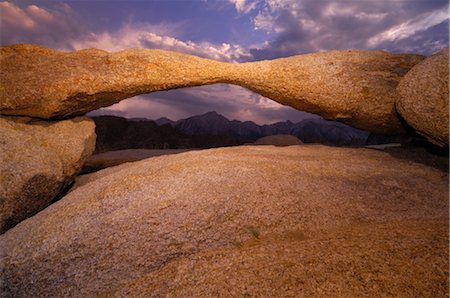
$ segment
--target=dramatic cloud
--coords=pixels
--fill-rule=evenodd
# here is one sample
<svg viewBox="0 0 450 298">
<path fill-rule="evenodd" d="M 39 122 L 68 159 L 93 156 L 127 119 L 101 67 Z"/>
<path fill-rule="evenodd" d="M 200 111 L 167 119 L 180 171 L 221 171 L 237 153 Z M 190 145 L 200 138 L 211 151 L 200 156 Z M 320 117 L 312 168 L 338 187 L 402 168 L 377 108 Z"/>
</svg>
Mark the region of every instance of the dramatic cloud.
<svg viewBox="0 0 450 298">
<path fill-rule="evenodd" d="M 76 50 L 93 47 L 109 51 L 117 51 L 130 48 L 147 48 L 169 50 L 189 54 L 221 61 L 234 62 L 241 60 L 245 57 L 250 57 L 248 52 L 238 45 L 233 45 L 226 43 L 219 44 L 219 45 L 206 42 L 197 43 L 189 41 L 183 41 L 167 35 L 161 35 L 154 32 L 161 32 L 161 27 L 170 28 L 170 25 L 162 26 L 160 24 L 156 26 L 157 30 L 151 25 L 144 25 L 126 24 L 119 29 L 113 32 L 90 33 L 85 39 L 77 39 L 69 42 L 72 48 Z M 165 31 L 170 34 L 170 30 Z"/>
<path fill-rule="evenodd" d="M 227 0 L 234 5 L 237 11 L 237 12 L 246 14 L 255 9 L 258 2 L 259 1 L 245 0 Z"/>
<path fill-rule="evenodd" d="M 75 12 L 66 4 L 55 4 L 53 10 L 45 9 L 35 5 L 31 5 L 21 8 L 10 2 L 0 2 L 0 35 L 2 44 L 31 43 L 40 44 L 65 49 L 69 49 L 67 41 L 83 37 L 85 30 L 78 19 Z"/>
<path fill-rule="evenodd" d="M 138 96 L 121 102 L 113 106 L 96 111 L 91 115 L 108 114 L 112 114 L 129 118 L 143 117 L 144 118 L 155 119 L 165 116 L 174 120 L 185 118 L 194 115 L 202 114 L 211 111 L 217 111 L 226 117 L 231 120 L 235 119 L 244 121 L 251 120 L 259 124 L 271 123 L 279 121 L 290 120 L 294 122 L 298 122 L 304 119 L 314 117 L 314 115 L 302 112 L 286 106 L 281 105 L 269 99 L 238 86 L 222 84 L 216 84 L 214 85 L 179 89 L 170 91 L 157 92 L 145 95 Z"/>
<path fill-rule="evenodd" d="M 385 42 L 389 42 L 401 40 L 408 38 L 435 26 L 440 24 L 449 19 L 448 11 L 445 9 L 442 9 L 421 15 L 416 18 L 407 21 L 391 28 L 373 37 L 368 40 L 368 46 L 376 46 Z"/>
<path fill-rule="evenodd" d="M 111 51 L 118 51 L 131 48 L 148 48 L 168 50 L 190 54 L 221 61 L 234 62 L 250 58 L 249 52 L 240 46 L 227 43 L 215 44 L 208 42 L 201 42 L 183 41 L 172 36 L 180 34 L 182 23 L 171 23 L 163 22 L 155 24 L 141 24 L 128 21 L 119 28 L 113 31 L 104 31 L 100 32 L 90 31 L 83 27 L 76 13 L 66 4 L 56 5 L 53 10 L 48 10 L 32 5 L 22 8 L 9 2 L 0 2 L 1 14 L 1 44 L 28 43 L 33 43 L 45 45 L 62 50 L 78 50 L 88 48 L 96 48 Z"/>
<path fill-rule="evenodd" d="M 298 1 L 288 0 L 266 0 L 264 6 L 253 19 L 254 28 L 276 34 L 274 38 L 261 47 L 249 50 L 254 60 L 269 59 L 284 56 L 335 49 L 383 49 L 392 51 L 407 52 L 414 51 L 428 55 L 448 45 L 448 23 L 449 19 L 448 8 L 448 2 L 444 0 L 430 1 L 393 1 L 389 0 L 369 1 L 344 1 L 340 2 L 328 0 L 319 1 L 311 0 Z M 429 35 L 440 30 L 447 25 L 447 34 Z M 426 41 L 425 45 L 418 43 L 419 40 Z"/>
<path fill-rule="evenodd" d="M 0 44 L 33 43 L 69 51 L 93 47 L 109 51 L 117 51 L 130 48 L 153 48 L 175 51 L 227 62 L 241 62 L 275 58 L 305 53 L 337 49 L 382 49 L 390 51 L 429 54 L 448 46 L 449 40 L 448 28 L 449 24 L 448 0 L 376 0 L 371 1 L 287 0 L 172 1 L 159 2 L 147 1 L 118 2 L 113 5 L 100 1 L 69 1 L 67 5 L 58 2 L 36 0 L 37 4 L 27 5 L 20 1 L 0 1 Z M 214 110 L 231 119 L 252 120 L 259 124 L 289 119 L 295 121 L 303 119 L 306 114 L 280 105 L 268 99 L 239 87 L 227 85 L 215 85 L 147 94 L 130 99 L 96 113 L 117 113 L 124 116 L 157 118 L 164 116 L 178 119 Z"/>
</svg>

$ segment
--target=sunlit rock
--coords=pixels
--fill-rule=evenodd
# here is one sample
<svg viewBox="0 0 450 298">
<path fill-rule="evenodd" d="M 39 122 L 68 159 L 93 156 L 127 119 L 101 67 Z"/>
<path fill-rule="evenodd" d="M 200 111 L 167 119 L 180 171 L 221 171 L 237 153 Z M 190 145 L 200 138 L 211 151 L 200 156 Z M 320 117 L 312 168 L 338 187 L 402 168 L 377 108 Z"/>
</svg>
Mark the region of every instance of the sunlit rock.
<svg viewBox="0 0 450 298">
<path fill-rule="evenodd" d="M 69 53 L 57 51 L 46 47 L 26 44 L 0 47 L 0 76 L 1 80 L 0 97 L 0 110 L 1 114 L 18 115 L 45 118 L 60 118 L 83 114 L 96 109 L 110 105 L 138 94 L 189 86 L 194 86 L 214 83 L 225 80 L 227 76 L 228 64 L 218 62 L 189 55 L 159 50 L 137 49 L 131 49 L 115 53 L 110 53 L 96 49 L 88 49 Z"/>
<path fill-rule="evenodd" d="M 447 293 L 448 221 L 448 174 L 420 164 L 395 158 L 386 153 L 368 149 L 337 148 L 313 145 L 284 147 L 248 146 L 197 151 L 152 158 L 99 171 L 59 201 L 0 236 L 3 293 L 14 297 L 65 296 L 147 296 L 151 293 L 178 296 L 213 296 L 232 287 L 238 296 L 243 293 L 288 296 L 290 286 L 307 294 L 323 289 L 324 294 L 352 296 L 373 296 L 383 291 L 398 296 L 439 296 Z"/>
<path fill-rule="evenodd" d="M 422 60 L 423 56 L 404 54 L 393 54 L 382 51 L 371 51 L 353 50 L 351 51 L 335 51 L 316 53 L 258 62 L 241 64 L 237 73 L 236 83 L 253 91 L 270 98 L 280 103 L 291 106 L 299 110 L 317 114 L 329 120 L 337 120 L 354 127 L 382 134 L 393 134 L 405 132 L 395 111 L 394 105 L 396 98 L 396 88 L 399 81 L 413 66 Z"/>
<path fill-rule="evenodd" d="M 448 47 L 418 64 L 410 70 L 400 82 L 398 87 L 399 99 L 396 103 L 396 108 L 404 119 L 420 134 L 426 137 L 430 141 L 440 146 L 448 146 L 449 142 L 449 49 Z"/>
<path fill-rule="evenodd" d="M 0 122 L 0 233 L 4 232 L 21 221 L 33 215 L 46 207 L 72 182 L 75 175 L 95 149 L 95 126 L 92 120 L 86 117 L 82 117 L 57 122 L 37 121 L 29 118 L 9 117 L 1 117 Z"/>
<path fill-rule="evenodd" d="M 117 102 L 135 95 L 169 89 L 218 83 L 227 83 L 240 85 L 283 104 L 308 112 L 315 113 L 332 120 L 339 120 L 349 125 L 376 133 L 389 134 L 403 133 L 403 128 L 393 108 L 396 97 L 395 89 L 400 79 L 410 68 L 423 59 L 420 55 L 392 54 L 381 51 L 335 51 L 297 56 L 267 61 L 238 64 L 228 64 L 184 54 L 159 50 L 133 49 L 112 53 L 94 49 L 90 49 L 69 53 L 60 52 L 45 47 L 30 45 L 15 45 L 0 48 L 0 79 L 0 110 L 1 114 L 49 118 L 62 118 L 85 113 Z"/>
</svg>

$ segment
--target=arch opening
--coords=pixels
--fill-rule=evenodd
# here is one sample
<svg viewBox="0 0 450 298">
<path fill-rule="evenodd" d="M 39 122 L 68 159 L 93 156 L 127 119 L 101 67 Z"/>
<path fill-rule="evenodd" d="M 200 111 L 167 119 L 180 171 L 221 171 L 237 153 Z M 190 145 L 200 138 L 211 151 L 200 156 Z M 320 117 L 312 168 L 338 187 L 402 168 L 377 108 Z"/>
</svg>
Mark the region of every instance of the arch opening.
<svg viewBox="0 0 450 298">
<path fill-rule="evenodd" d="M 299 111 L 291 107 L 282 105 L 270 99 L 239 86 L 228 84 L 215 84 L 197 87 L 190 87 L 151 93 L 130 98 L 109 107 L 90 112 L 88 115 L 96 121 L 98 138 L 96 153 L 119 150 L 132 149 L 181 150 L 241 145 L 252 143 L 264 137 L 275 135 L 292 135 L 304 143 L 317 143 L 336 146 L 365 146 L 369 136 L 368 132 L 356 129 L 337 122 L 325 120 L 317 115 Z"/>
</svg>

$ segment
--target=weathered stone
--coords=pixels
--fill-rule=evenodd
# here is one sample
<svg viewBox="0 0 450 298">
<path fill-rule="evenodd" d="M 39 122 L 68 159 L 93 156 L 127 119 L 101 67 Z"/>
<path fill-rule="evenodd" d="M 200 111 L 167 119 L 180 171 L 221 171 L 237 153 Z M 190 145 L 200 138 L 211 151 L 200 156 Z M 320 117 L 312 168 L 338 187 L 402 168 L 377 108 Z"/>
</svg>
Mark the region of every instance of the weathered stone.
<svg viewBox="0 0 450 298">
<path fill-rule="evenodd" d="M 219 83 L 227 83 L 240 85 L 281 103 L 304 111 L 318 114 L 328 119 L 338 119 L 352 126 L 378 133 L 389 134 L 402 133 L 403 129 L 394 110 L 395 89 L 400 78 L 414 65 L 423 59 L 419 55 L 397 55 L 379 51 L 336 51 L 304 55 L 274 60 L 240 64 L 228 64 L 183 54 L 158 50 L 134 49 L 113 53 L 92 49 L 69 53 L 60 52 L 44 47 L 29 45 L 16 45 L 0 48 L 0 76 L 1 80 L 0 97 L 0 113 L 11 115 L 23 115 L 45 118 L 59 118 L 82 114 L 101 107 L 111 105 L 123 99 L 139 94 L 182 87 Z"/>
<path fill-rule="evenodd" d="M 448 195 L 448 174 L 417 163 L 397 159 L 384 152 L 367 149 L 337 148 L 313 145 L 287 147 L 247 146 L 197 151 L 158 157 L 106 169 L 90 175 L 90 179 L 54 204 L 0 236 L 3 290 L 9 296 L 111 296 L 122 290 L 137 294 L 147 285 L 155 293 L 186 293 L 214 295 L 234 286 L 239 296 L 247 291 L 270 297 L 286 279 L 289 287 L 294 281 L 308 293 L 321 288 L 332 295 L 361 296 L 366 292 L 373 295 L 378 290 L 398 296 L 424 296 L 433 291 L 439 296 L 447 291 Z M 249 283 L 252 277 L 262 284 L 259 290 Z M 287 287 L 281 289 L 280 296 L 288 296 Z M 195 279 L 206 284 L 195 288 Z M 349 284 L 348 288 L 340 292 L 340 287 Z"/>
<path fill-rule="evenodd" d="M 83 114 L 101 107 L 108 106 L 127 98 L 139 94 L 162 90 L 215 83 L 225 79 L 228 64 L 218 62 L 189 55 L 159 50 L 131 49 L 111 54 L 102 50 L 88 49 L 69 53 L 57 51 L 43 46 L 27 45 L 15 45 L 0 48 L 0 76 L 1 80 L 0 99 L 0 113 L 11 115 L 23 115 L 42 118 L 60 118 Z"/>
<path fill-rule="evenodd" d="M 21 221 L 33 215 L 48 206 L 55 197 L 70 184 L 76 174 L 95 149 L 95 126 L 92 120 L 86 117 L 75 118 L 71 120 L 60 121 L 56 122 L 34 121 L 28 118 L 10 117 L 1 117 L 0 122 L 0 233 L 4 232 Z"/>
<path fill-rule="evenodd" d="M 301 230 L 288 231 L 279 237 L 264 237 L 241 243 L 236 247 L 220 249 L 191 255 L 178 259 L 155 271 L 121 288 L 115 296 L 122 297 L 320 297 L 376 297 L 387 294 L 397 297 L 445 297 L 447 293 L 444 278 L 448 272 L 442 265 L 438 266 L 445 271 L 432 270 L 430 264 L 448 264 L 448 240 L 444 235 L 448 230 L 445 221 L 405 221 L 397 223 L 364 225 L 356 225 L 349 229 L 340 229 L 317 234 L 312 237 L 305 236 Z M 434 253 L 429 253 L 431 242 Z"/>
<path fill-rule="evenodd" d="M 413 66 L 422 60 L 423 56 L 403 54 L 393 54 L 382 51 L 371 51 L 353 50 L 351 51 L 334 51 L 317 53 L 259 62 L 240 64 L 235 83 L 283 104 L 291 106 L 299 110 L 317 114 L 329 120 L 337 120 L 354 127 L 382 134 L 394 134 L 403 132 L 403 128 L 395 112 L 396 88 L 399 81 Z"/>
<path fill-rule="evenodd" d="M 397 89 L 399 97 L 396 103 L 396 107 L 401 116 L 420 134 L 424 136 L 430 141 L 439 146 L 448 146 L 449 142 L 449 48 L 447 48 L 426 59 L 412 68 L 401 81 Z"/>
</svg>

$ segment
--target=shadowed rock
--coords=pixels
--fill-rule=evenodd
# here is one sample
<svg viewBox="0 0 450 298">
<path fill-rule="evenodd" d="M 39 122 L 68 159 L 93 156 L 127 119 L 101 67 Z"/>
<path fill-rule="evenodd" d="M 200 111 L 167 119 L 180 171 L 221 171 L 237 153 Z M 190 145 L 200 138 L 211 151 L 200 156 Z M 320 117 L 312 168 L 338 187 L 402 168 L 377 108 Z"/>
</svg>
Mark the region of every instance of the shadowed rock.
<svg viewBox="0 0 450 298">
<path fill-rule="evenodd" d="M 300 145 L 304 143 L 298 138 L 294 136 L 290 135 L 274 135 L 270 136 L 262 137 L 254 142 L 255 145 L 266 145 L 283 146 Z"/>
<path fill-rule="evenodd" d="M 123 150 L 110 151 L 98 154 L 92 155 L 86 162 L 83 167 L 82 172 L 87 173 L 97 171 L 105 168 L 114 166 L 129 162 L 133 162 L 153 157 L 172 154 L 176 154 L 184 152 L 191 150 L 192 149 L 129 149 Z"/>
<path fill-rule="evenodd" d="M 399 98 L 396 103 L 396 107 L 401 116 L 420 134 L 424 136 L 433 143 L 440 146 L 448 146 L 449 142 L 449 48 L 447 48 L 426 59 L 411 69 L 400 82 L 398 89 Z"/>
<path fill-rule="evenodd" d="M 252 290 L 252 278 L 263 285 L 253 293 L 270 296 L 284 284 L 311 293 L 321 287 L 328 296 L 365 296 L 373 296 L 381 291 L 396 296 L 442 296 L 447 292 L 448 222 L 448 174 L 413 162 L 395 159 L 386 153 L 368 149 L 353 149 L 306 145 L 288 147 L 248 146 L 197 151 L 152 158 L 99 171 L 59 201 L 0 236 L 3 293 L 14 297 L 65 296 L 111 296 L 117 291 L 130 291 L 131 296 L 148 296 L 149 291 L 158 297 L 174 291 L 182 296 L 213 296 L 215 289 L 228 289 L 220 283 L 225 282 L 236 290 L 237 296 Z M 197 288 L 191 283 L 198 279 L 202 285 Z M 280 292 L 280 296 L 288 296 L 287 287 Z M 345 287 L 342 293 L 335 285 Z M 180 275 L 173 279 L 177 271 Z"/>
<path fill-rule="evenodd" d="M 85 113 L 98 108 L 111 105 L 123 99 L 139 94 L 182 87 L 219 83 L 227 83 L 240 85 L 283 104 L 305 111 L 318 114 L 328 119 L 338 119 L 352 126 L 378 133 L 389 134 L 402 133 L 403 129 L 394 111 L 395 89 L 399 80 L 412 66 L 421 61 L 422 57 L 415 55 L 396 55 L 380 51 L 339 51 L 311 54 L 267 61 L 240 64 L 228 64 L 183 54 L 159 50 L 132 49 L 114 53 L 91 49 L 70 53 L 65 53 L 34 45 L 17 45 L 0 48 L 1 69 L 0 108 L 1 114 L 22 115 L 44 118 L 62 118 Z"/>
<path fill-rule="evenodd" d="M 21 221 L 33 215 L 48 206 L 55 197 L 70 184 L 76 174 L 95 149 L 95 125 L 89 118 L 83 117 L 57 122 L 33 121 L 28 118 L 1 117 L 0 122 L 0 233 L 4 232 Z"/>
</svg>

